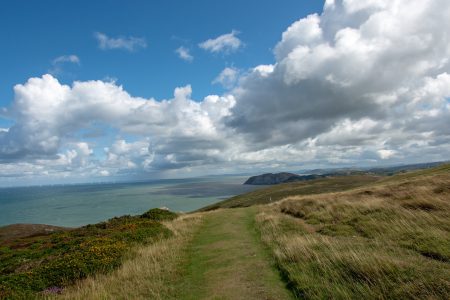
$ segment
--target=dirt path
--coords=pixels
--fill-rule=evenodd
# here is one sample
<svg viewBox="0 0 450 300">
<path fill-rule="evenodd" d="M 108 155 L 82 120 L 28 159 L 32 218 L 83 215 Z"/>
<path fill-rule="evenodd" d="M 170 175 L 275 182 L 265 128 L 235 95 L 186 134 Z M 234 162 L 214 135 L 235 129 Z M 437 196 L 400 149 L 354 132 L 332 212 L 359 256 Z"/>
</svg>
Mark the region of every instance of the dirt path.
<svg viewBox="0 0 450 300">
<path fill-rule="evenodd" d="M 189 251 L 189 260 L 187 264 L 187 273 L 179 289 L 180 293 L 179 298 L 186 299 L 292 299 L 291 294 L 287 291 L 276 270 L 271 266 L 269 257 L 258 238 L 253 225 L 255 209 L 251 208 L 237 209 L 224 210 L 206 215 L 204 224 L 195 237 Z"/>
</svg>

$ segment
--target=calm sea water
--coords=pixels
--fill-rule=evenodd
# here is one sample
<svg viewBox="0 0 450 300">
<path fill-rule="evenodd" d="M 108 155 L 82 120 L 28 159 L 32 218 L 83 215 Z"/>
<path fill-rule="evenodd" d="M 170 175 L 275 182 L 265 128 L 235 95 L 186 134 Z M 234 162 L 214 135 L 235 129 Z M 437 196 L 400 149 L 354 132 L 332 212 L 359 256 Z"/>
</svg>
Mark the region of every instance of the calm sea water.
<svg viewBox="0 0 450 300">
<path fill-rule="evenodd" d="M 181 211 L 188 212 L 219 201 L 226 198 L 253 190 L 260 187 L 242 185 L 246 178 L 226 176 L 220 177 L 173 180 L 165 180 L 143 183 L 87 184 L 75 185 L 45 186 L 30 187 L 0 188 L 0 226 L 16 223 L 32 223 L 74 227 L 102 221 L 115 216 L 140 214 L 151 208 L 166 207 L 174 211 Z"/>
</svg>

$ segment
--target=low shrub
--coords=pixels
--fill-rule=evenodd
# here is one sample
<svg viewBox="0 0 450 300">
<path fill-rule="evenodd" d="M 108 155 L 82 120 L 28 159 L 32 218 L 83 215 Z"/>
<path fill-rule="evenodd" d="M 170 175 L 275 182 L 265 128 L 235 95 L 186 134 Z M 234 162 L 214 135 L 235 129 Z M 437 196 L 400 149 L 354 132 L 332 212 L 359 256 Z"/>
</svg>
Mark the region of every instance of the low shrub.
<svg viewBox="0 0 450 300">
<path fill-rule="evenodd" d="M 0 298 L 33 298 L 42 291 L 58 290 L 92 274 L 108 272 L 119 266 L 129 249 L 136 244 L 145 244 L 172 235 L 171 231 L 156 220 L 171 220 L 177 215 L 169 211 L 157 210 L 150 210 L 152 218 L 144 218 L 140 216 L 126 216 L 113 218 L 107 221 L 63 232 L 58 232 L 45 236 L 30 237 L 7 241 L 0 249 Z"/>
<path fill-rule="evenodd" d="M 176 219 L 178 215 L 175 213 L 168 210 L 156 208 L 149 210 L 143 214 L 142 213 L 141 218 L 144 218 L 153 220 L 158 221 L 171 220 Z"/>
</svg>

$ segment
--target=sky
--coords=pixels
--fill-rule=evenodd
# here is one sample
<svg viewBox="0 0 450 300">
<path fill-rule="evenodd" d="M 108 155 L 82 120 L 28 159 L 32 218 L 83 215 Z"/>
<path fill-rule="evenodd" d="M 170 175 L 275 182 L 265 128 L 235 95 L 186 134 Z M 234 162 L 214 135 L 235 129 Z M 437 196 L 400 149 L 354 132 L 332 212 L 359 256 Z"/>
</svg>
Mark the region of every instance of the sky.
<svg viewBox="0 0 450 300">
<path fill-rule="evenodd" d="M 187 177 L 204 175 L 294 170 L 322 167 L 375 166 L 448 160 L 450 151 L 450 3 L 446 0 L 337 0 L 315 1 L 298 0 L 262 1 L 172 0 L 140 1 L 39 1 L 2 1 L 0 14 L 0 186 Z"/>
</svg>

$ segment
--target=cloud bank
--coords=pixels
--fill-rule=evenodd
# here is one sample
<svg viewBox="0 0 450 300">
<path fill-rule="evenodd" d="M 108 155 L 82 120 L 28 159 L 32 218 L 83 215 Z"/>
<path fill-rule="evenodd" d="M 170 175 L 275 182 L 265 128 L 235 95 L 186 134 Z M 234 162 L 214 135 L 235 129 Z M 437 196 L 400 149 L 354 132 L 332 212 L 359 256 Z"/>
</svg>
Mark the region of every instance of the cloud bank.
<svg viewBox="0 0 450 300">
<path fill-rule="evenodd" d="M 16 122 L 11 128 L 0 132 L 0 171 L 2 176 L 10 176 L 11 168 L 4 167 L 25 162 L 32 164 L 38 163 L 43 171 L 56 166 L 65 168 L 80 167 L 80 172 L 90 171 L 91 176 L 106 170 L 110 174 L 129 171 L 158 171 L 164 169 L 173 169 L 202 164 L 202 153 L 218 153 L 222 144 L 221 119 L 228 114 L 229 109 L 234 103 L 233 96 L 208 96 L 200 102 L 190 99 L 192 90 L 190 86 L 176 88 L 172 99 L 158 101 L 130 96 L 122 87 L 110 82 L 97 81 L 77 82 L 70 86 L 60 84 L 57 79 L 50 75 L 45 75 L 41 78 L 30 78 L 27 83 L 14 86 L 15 100 L 13 106 L 5 113 Z M 128 142 L 121 138 L 112 141 L 112 145 L 101 149 L 101 159 L 92 158 L 88 138 L 93 132 L 95 139 L 89 142 L 93 145 L 106 133 L 96 130 L 104 127 L 115 129 L 122 135 L 137 138 L 138 142 Z M 82 144 L 84 151 L 79 151 Z"/>
<path fill-rule="evenodd" d="M 30 79 L 24 84 L 16 85 L 14 103 L 1 113 L 16 122 L 13 126 L 0 130 L 0 177 L 69 175 L 92 176 L 144 176 L 149 173 L 164 173 L 169 175 L 233 172 L 259 169 L 300 168 L 311 166 L 349 165 L 446 160 L 450 151 L 450 17 L 450 3 L 445 0 L 424 1 L 420 0 L 339 0 L 327 0 L 322 13 L 310 15 L 291 24 L 282 35 L 274 50 L 274 62 L 270 65 L 259 65 L 238 75 L 228 70 L 217 78 L 218 83 L 233 80 L 233 88 L 225 95 L 211 95 L 202 99 L 193 99 L 191 86 L 175 88 L 173 98 L 158 100 L 131 96 L 121 86 L 101 81 L 74 82 L 72 86 L 63 85 L 50 75 Z M 242 44 L 234 32 L 203 42 L 200 47 L 212 52 L 236 51 Z"/>
</svg>

